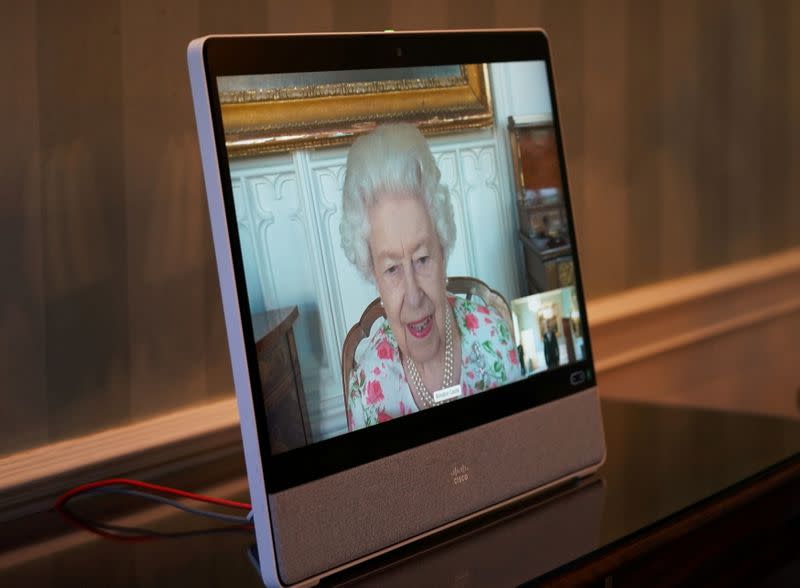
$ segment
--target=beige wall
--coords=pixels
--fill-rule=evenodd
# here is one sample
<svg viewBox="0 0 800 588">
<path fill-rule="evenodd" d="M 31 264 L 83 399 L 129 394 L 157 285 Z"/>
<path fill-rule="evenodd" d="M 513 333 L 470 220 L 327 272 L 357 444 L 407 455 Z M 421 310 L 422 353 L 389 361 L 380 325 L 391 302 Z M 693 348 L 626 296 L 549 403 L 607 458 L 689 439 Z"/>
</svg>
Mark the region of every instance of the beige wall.
<svg viewBox="0 0 800 588">
<path fill-rule="evenodd" d="M 215 32 L 542 26 L 551 34 L 587 292 L 595 297 L 800 244 L 800 3 L 789 0 L 727 2 L 706 0 L 520 1 L 403 0 L 339 1 L 91 1 L 75 2 L 0 0 L 0 113 L 4 138 L 0 147 L 0 455 L 132 421 L 184 405 L 229 395 L 231 385 L 186 75 L 185 45 L 194 36 Z"/>
</svg>

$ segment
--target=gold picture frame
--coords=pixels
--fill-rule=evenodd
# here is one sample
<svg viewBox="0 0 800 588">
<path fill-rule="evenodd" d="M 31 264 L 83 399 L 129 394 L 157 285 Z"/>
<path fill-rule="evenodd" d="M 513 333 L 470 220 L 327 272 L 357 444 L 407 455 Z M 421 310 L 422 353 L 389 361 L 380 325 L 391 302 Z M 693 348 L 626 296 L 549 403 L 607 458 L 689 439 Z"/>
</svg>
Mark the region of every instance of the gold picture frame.
<svg viewBox="0 0 800 588">
<path fill-rule="evenodd" d="M 230 157 L 244 157 L 302 149 L 312 149 L 348 143 L 383 122 L 402 121 L 413 123 L 427 136 L 466 129 L 488 127 L 493 124 L 492 102 L 486 64 L 426 67 L 426 76 L 398 75 L 396 79 L 386 79 L 387 70 L 366 70 L 367 75 L 377 71 L 375 79 L 295 84 L 289 83 L 281 87 L 259 87 L 258 77 L 242 76 L 223 86 L 221 80 L 219 92 L 227 150 Z"/>
</svg>

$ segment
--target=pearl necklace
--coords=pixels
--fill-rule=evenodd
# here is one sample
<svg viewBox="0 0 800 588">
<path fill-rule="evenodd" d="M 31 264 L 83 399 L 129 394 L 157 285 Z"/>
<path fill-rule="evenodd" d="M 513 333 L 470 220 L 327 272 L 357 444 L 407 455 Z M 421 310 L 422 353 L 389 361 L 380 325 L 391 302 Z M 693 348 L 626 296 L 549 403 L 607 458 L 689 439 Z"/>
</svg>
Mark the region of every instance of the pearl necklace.
<svg viewBox="0 0 800 588">
<path fill-rule="evenodd" d="M 452 312 L 448 307 L 445 312 L 445 353 L 442 388 L 448 388 L 454 385 L 454 340 L 452 320 L 451 316 Z M 428 390 L 421 377 L 412 358 L 408 355 L 406 359 L 409 374 L 413 384 L 423 401 L 430 406 L 434 406 L 442 404 L 447 400 L 436 401 L 432 393 Z"/>
</svg>

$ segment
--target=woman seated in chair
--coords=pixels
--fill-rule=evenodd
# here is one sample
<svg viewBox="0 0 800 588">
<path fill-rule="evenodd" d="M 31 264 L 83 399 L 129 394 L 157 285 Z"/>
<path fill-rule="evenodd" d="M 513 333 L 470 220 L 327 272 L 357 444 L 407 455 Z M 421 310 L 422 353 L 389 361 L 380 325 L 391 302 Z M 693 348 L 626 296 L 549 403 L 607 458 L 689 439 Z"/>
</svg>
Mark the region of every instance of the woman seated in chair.
<svg viewBox="0 0 800 588">
<path fill-rule="evenodd" d="M 409 123 L 382 126 L 356 141 L 349 152 L 343 195 L 343 214 L 340 228 L 343 249 L 348 259 L 377 287 L 385 316 L 378 319 L 371 329 L 371 335 L 357 347 L 345 394 L 349 430 L 354 430 L 506 384 L 522 376 L 510 327 L 495 309 L 447 293 L 445 267 L 456 237 L 454 214 L 448 190 L 440 181 L 440 172 L 424 137 Z"/>
</svg>

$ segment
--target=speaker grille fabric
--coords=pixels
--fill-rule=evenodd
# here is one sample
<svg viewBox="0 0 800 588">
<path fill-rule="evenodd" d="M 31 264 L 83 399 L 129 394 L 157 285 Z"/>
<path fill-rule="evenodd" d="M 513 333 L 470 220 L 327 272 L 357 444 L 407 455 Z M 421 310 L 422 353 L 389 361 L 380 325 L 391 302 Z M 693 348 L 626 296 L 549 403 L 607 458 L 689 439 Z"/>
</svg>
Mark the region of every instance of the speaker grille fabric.
<svg viewBox="0 0 800 588">
<path fill-rule="evenodd" d="M 298 582 L 529 491 L 599 465 L 604 457 L 604 440 L 597 391 L 591 389 L 414 449 L 269 496 L 270 515 L 280 578 L 287 584 Z"/>
</svg>

